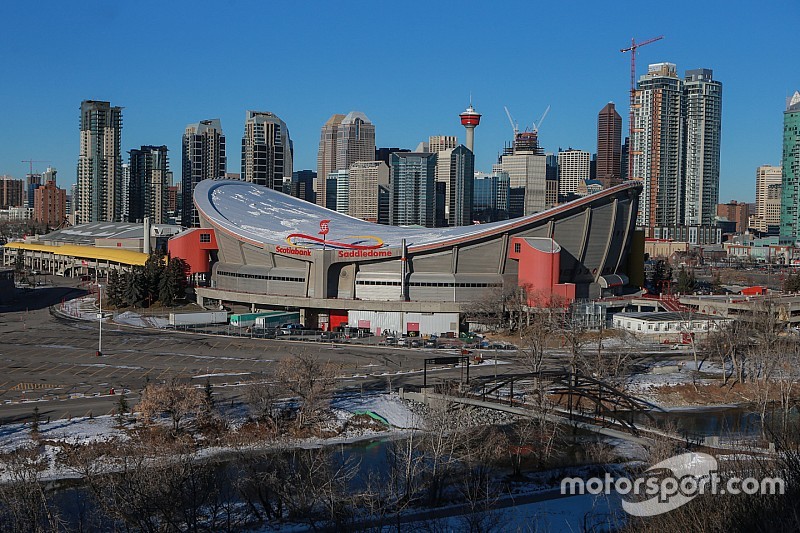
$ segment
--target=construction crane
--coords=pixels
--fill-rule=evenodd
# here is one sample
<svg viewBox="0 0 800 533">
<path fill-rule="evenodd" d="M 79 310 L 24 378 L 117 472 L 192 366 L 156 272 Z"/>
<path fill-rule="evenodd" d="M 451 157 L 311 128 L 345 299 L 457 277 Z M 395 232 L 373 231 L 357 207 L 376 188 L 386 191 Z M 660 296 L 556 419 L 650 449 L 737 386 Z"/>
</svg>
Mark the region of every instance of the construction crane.
<svg viewBox="0 0 800 533">
<path fill-rule="evenodd" d="M 507 107 L 505 106 L 504 105 L 504 109 L 507 116 L 512 127 L 514 135 L 515 140 L 519 132 L 519 128 L 518 123 L 514 121 Z"/>
<path fill-rule="evenodd" d="M 633 142 L 634 124 L 634 118 L 635 96 L 636 91 L 635 84 L 636 69 L 635 64 L 637 49 L 641 47 L 663 39 L 664 35 L 653 38 L 637 43 L 633 37 L 631 40 L 631 46 L 626 48 L 620 49 L 621 53 L 631 52 L 630 89 L 629 118 L 629 138 L 631 143 Z M 628 179 L 632 178 L 633 159 L 629 150 L 628 159 Z"/>
<path fill-rule="evenodd" d="M 538 134 L 538 131 L 541 126 L 541 125 L 548 113 L 551 107 L 549 104 L 541 117 L 538 122 L 533 124 L 533 132 Z"/>
<path fill-rule="evenodd" d="M 28 159 L 30 160 L 22 160 L 21 162 L 25 163 L 29 163 L 30 167 L 30 169 L 29 174 L 33 175 L 33 163 L 38 163 L 40 162 L 45 163 L 49 163 L 52 161 L 46 160 L 32 160 Z"/>
</svg>

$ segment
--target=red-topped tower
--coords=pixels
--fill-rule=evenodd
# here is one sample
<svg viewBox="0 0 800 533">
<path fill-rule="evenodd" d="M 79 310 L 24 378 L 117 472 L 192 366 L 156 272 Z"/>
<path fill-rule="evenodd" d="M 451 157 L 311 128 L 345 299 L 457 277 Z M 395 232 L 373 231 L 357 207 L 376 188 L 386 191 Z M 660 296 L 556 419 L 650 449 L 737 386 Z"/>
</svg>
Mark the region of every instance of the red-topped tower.
<svg viewBox="0 0 800 533">
<path fill-rule="evenodd" d="M 466 146 L 474 155 L 474 129 L 480 124 L 481 115 L 476 112 L 471 103 L 465 111 L 460 114 L 461 123 L 466 129 Z"/>
</svg>

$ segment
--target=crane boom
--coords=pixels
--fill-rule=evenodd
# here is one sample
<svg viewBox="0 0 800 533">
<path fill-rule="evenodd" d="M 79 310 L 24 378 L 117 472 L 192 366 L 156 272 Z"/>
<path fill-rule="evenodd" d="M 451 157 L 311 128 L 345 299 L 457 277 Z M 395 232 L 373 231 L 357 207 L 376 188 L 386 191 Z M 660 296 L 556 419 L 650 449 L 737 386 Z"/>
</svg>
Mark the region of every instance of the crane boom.
<svg viewBox="0 0 800 533">
<path fill-rule="evenodd" d="M 635 65 L 637 48 L 659 41 L 665 37 L 662 35 L 638 43 L 632 38 L 630 47 L 620 49 L 620 52 L 625 53 L 630 52 L 631 56 L 630 75 L 630 91 L 629 114 L 629 138 L 631 143 L 633 142 L 634 124 L 634 118 L 635 96 L 636 92 L 635 83 L 636 68 Z M 633 159 L 629 151 L 628 160 L 628 179 L 634 179 L 633 172 Z"/>
<path fill-rule="evenodd" d="M 548 113 L 551 107 L 549 104 L 538 122 L 533 124 L 533 131 L 537 133 L 541 125 Z"/>
<path fill-rule="evenodd" d="M 42 162 L 49 163 L 52 161 L 46 160 L 34 160 L 30 159 L 28 160 L 22 160 L 21 162 L 25 163 L 29 163 L 29 167 L 30 169 L 29 174 L 33 174 L 33 172 L 32 167 L 34 162 Z"/>
<path fill-rule="evenodd" d="M 512 129 L 514 133 L 514 137 L 516 140 L 516 137 L 519 131 L 519 128 L 517 123 L 515 123 L 507 107 L 505 106 L 504 105 L 504 109 L 507 116 L 512 127 Z"/>
</svg>

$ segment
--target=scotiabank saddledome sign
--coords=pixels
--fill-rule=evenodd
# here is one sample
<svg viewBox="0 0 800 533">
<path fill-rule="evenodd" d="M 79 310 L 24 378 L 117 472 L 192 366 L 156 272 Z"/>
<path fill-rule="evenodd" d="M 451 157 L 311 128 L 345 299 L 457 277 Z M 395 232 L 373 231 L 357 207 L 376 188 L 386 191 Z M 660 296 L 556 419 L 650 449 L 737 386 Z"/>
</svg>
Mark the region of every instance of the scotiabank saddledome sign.
<svg viewBox="0 0 800 533">
<path fill-rule="evenodd" d="M 393 257 L 393 252 L 387 249 L 380 249 L 386 246 L 381 238 L 371 235 L 362 235 L 327 238 L 330 231 L 329 220 L 322 220 L 320 224 L 320 236 L 303 233 L 291 233 L 286 238 L 287 246 L 276 246 L 276 252 L 289 255 L 302 256 L 311 256 L 311 249 L 336 250 L 338 258 L 368 258 Z"/>
</svg>

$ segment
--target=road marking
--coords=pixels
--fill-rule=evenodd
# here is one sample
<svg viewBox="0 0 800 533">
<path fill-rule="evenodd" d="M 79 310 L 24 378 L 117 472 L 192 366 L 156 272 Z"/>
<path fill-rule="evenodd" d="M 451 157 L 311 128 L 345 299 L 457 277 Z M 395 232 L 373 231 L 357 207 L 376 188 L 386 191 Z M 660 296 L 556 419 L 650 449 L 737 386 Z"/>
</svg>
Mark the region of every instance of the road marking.
<svg viewBox="0 0 800 533">
<path fill-rule="evenodd" d="M 61 387 L 61 385 L 55 385 L 44 383 L 22 382 L 14 386 L 7 390 L 12 391 L 36 390 L 43 389 L 49 389 Z"/>
</svg>

